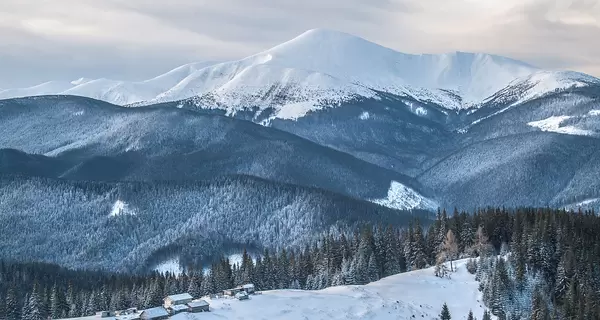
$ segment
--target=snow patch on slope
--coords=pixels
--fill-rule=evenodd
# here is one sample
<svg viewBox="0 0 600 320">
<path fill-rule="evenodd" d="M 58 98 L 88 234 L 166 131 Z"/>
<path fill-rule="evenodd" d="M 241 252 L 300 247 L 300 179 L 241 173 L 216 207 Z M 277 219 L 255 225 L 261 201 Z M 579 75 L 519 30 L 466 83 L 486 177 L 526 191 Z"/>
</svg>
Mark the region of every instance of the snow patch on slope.
<svg viewBox="0 0 600 320">
<path fill-rule="evenodd" d="M 437 319 L 443 304 L 447 303 L 453 319 L 465 319 L 470 309 L 479 319 L 484 311 L 477 281 L 466 270 L 466 260 L 456 261 L 457 271 L 451 274 L 452 279 L 435 277 L 433 268 L 409 272 L 388 277 L 366 285 L 340 286 L 315 291 L 293 290 L 283 290 L 265 291 L 260 295 L 251 295 L 250 300 L 240 301 L 233 299 L 206 299 L 210 304 L 211 312 L 194 314 L 183 313 L 172 316 L 172 320 L 248 319 L 252 318 L 298 320 L 303 319 L 326 320 L 367 319 L 389 320 L 406 319 Z"/>
<path fill-rule="evenodd" d="M 600 202 L 600 198 L 590 198 L 573 204 L 565 205 L 565 209 L 567 210 L 571 210 L 576 211 L 580 209 L 585 210 L 595 209 L 597 213 L 600 212 Z"/>
<path fill-rule="evenodd" d="M 583 135 L 587 136 L 590 135 L 594 135 L 594 132 L 577 128 L 574 126 L 561 126 L 562 122 L 563 122 L 574 117 L 571 116 L 553 116 L 542 120 L 530 122 L 527 125 L 538 128 L 543 131 L 550 132 L 554 132 L 563 134 L 578 135 Z"/>
<path fill-rule="evenodd" d="M 183 269 L 181 267 L 179 261 L 179 257 L 172 259 L 163 262 L 154 267 L 153 270 L 159 273 L 164 274 L 169 273 L 177 276 L 182 274 L 183 273 Z"/>
<path fill-rule="evenodd" d="M 121 200 L 117 200 L 113 205 L 113 206 L 109 215 L 110 217 L 114 217 L 124 215 L 136 215 L 135 211 L 129 207 L 129 205 Z"/>
<path fill-rule="evenodd" d="M 438 208 L 438 204 L 434 201 L 423 196 L 414 190 L 396 181 L 392 181 L 386 198 L 371 200 L 373 202 L 386 207 L 403 210 L 415 209 L 416 208 L 434 210 Z"/>
</svg>

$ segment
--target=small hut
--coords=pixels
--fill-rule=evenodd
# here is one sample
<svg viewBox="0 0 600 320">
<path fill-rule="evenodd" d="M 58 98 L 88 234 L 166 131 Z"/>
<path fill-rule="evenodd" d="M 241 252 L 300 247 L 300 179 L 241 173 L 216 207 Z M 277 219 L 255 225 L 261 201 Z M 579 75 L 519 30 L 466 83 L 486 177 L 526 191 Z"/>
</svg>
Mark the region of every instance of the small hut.
<svg viewBox="0 0 600 320">
<path fill-rule="evenodd" d="M 254 284 L 246 284 L 242 286 L 242 287 L 245 292 L 249 294 L 254 294 L 255 292 L 255 288 Z"/>
<path fill-rule="evenodd" d="M 109 311 L 100 311 L 96 312 L 96 317 L 103 318 L 113 317 L 115 316 L 115 312 Z"/>
<path fill-rule="evenodd" d="M 165 308 L 169 308 L 173 305 L 182 305 L 192 301 L 193 297 L 188 293 L 181 293 L 183 294 L 170 295 L 164 298 L 164 306 Z"/>
<path fill-rule="evenodd" d="M 182 304 L 178 304 L 176 305 L 171 305 L 169 308 L 169 313 L 172 315 L 183 312 L 187 312 L 189 308 L 188 307 L 187 305 Z"/>
<path fill-rule="evenodd" d="M 143 320 L 160 320 L 167 319 L 169 318 L 169 314 L 167 310 L 163 307 L 153 307 L 155 308 L 146 309 L 141 312 L 140 317 Z"/>
<path fill-rule="evenodd" d="M 209 303 L 204 300 L 198 300 L 187 303 L 188 309 L 189 312 L 193 313 L 202 312 L 206 312 L 210 311 L 209 308 Z"/>
</svg>

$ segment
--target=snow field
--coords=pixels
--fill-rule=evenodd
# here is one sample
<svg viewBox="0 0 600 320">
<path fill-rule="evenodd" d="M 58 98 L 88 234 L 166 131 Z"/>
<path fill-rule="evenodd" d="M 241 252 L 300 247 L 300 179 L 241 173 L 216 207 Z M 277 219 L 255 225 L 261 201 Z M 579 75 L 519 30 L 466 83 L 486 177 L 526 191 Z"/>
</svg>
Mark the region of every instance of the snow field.
<svg viewBox="0 0 600 320">
<path fill-rule="evenodd" d="M 433 268 L 414 271 L 391 276 L 363 286 L 339 286 L 316 291 L 292 290 L 282 290 L 266 291 L 259 295 L 253 295 L 250 300 L 242 301 L 231 299 L 207 299 L 211 306 L 211 313 L 190 314 L 186 313 L 173 316 L 173 320 L 248 319 L 284 319 L 288 320 L 311 319 L 382 319 L 437 319 L 443 303 L 447 303 L 453 319 L 465 319 L 471 309 L 476 317 L 480 318 L 484 311 L 478 290 L 478 283 L 466 269 L 466 259 L 455 262 L 458 271 L 451 274 L 451 279 L 435 277 Z"/>
</svg>

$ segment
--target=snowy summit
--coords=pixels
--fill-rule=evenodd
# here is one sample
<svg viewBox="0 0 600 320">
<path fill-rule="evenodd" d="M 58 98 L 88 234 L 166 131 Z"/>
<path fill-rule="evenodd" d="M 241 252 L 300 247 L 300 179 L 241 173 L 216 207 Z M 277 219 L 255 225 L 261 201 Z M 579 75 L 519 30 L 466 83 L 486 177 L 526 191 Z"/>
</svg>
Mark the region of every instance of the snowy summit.
<svg viewBox="0 0 600 320">
<path fill-rule="evenodd" d="M 515 84 L 520 86 L 518 80 L 536 83 L 521 98 L 527 99 L 565 87 L 570 81 L 558 81 L 553 77 L 536 73 L 541 70 L 522 62 L 490 54 L 458 52 L 443 54 L 404 54 L 350 34 L 326 29 L 312 29 L 291 40 L 259 53 L 240 60 L 221 63 L 204 62 L 185 65 L 146 81 L 134 82 L 101 79 L 93 80 L 84 78 L 71 82 L 51 82 L 30 88 L 8 89 L 0 91 L 0 98 L 53 94 L 64 94 L 85 96 L 121 105 L 145 105 L 193 98 L 199 107 L 225 109 L 229 115 L 248 108 L 275 109 L 272 118 L 297 119 L 312 111 L 325 107 L 332 107 L 357 99 L 379 99 L 380 92 L 409 97 L 423 102 L 434 103 L 447 109 L 461 109 L 475 107 L 501 93 L 513 92 Z M 586 80 L 580 83 L 589 83 L 593 77 Z"/>
</svg>

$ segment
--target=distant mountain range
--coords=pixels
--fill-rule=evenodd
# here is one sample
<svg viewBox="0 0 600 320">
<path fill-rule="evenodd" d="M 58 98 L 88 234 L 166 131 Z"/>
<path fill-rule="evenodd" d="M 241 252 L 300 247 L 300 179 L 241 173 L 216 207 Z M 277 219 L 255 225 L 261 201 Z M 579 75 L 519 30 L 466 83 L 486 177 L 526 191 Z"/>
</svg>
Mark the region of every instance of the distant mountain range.
<svg viewBox="0 0 600 320">
<path fill-rule="evenodd" d="M 424 102 L 431 102 L 452 110 L 476 107 L 499 93 L 505 96 L 511 87 L 523 82 L 535 83 L 529 90 L 528 96 L 533 97 L 559 89 L 599 81 L 595 78 L 575 73 L 551 73 L 509 58 L 486 54 L 458 52 L 446 54 L 425 54 L 417 55 L 401 53 L 346 33 L 323 29 L 313 29 L 289 41 L 262 52 L 240 60 L 220 63 L 212 62 L 192 63 L 145 81 L 133 82 L 104 79 L 81 79 L 71 82 L 52 81 L 32 87 L 0 90 L 0 98 L 10 98 L 39 95 L 75 95 L 93 98 L 119 105 L 144 105 L 195 98 L 202 107 L 223 108 L 232 113 L 249 108 L 265 109 L 275 108 L 272 118 L 294 119 L 321 107 L 329 107 L 356 99 L 382 98 L 382 92 L 407 97 Z"/>
<path fill-rule="evenodd" d="M 51 223 L 63 223 L 83 211 L 97 228 L 108 225 L 115 228 L 110 234 L 95 234 L 103 241 L 117 241 L 121 256 L 134 252 L 145 261 L 165 246 L 178 245 L 193 234 L 237 243 L 250 234 L 255 246 L 300 245 L 303 239 L 329 228 L 346 228 L 359 222 L 406 221 L 405 217 L 442 207 L 468 209 L 486 206 L 543 206 L 600 209 L 600 99 L 600 80 L 589 75 L 566 71 L 545 71 L 508 58 L 482 54 L 406 55 L 344 33 L 313 29 L 290 41 L 250 57 L 232 62 L 190 64 L 144 82 L 80 79 L 71 83 L 50 82 L 36 87 L 0 91 L 0 129 L 0 176 L 10 180 L 0 181 L 0 218 L 10 222 L 12 230 L 29 230 L 19 223 L 52 213 Z M 182 210 L 181 217 L 211 222 L 206 230 L 197 222 L 189 229 L 179 220 L 168 238 L 114 238 L 125 226 L 139 233 L 164 220 L 141 220 L 138 225 L 112 225 L 114 207 L 121 213 L 131 209 L 157 216 L 167 211 L 171 220 Z M 76 253 L 68 246 L 73 229 L 53 231 L 68 254 L 59 262 L 74 266 L 87 266 L 82 261 L 102 254 L 91 239 L 86 250 Z M 227 207 L 241 215 L 244 210 L 259 223 L 268 225 L 272 238 L 253 233 L 262 231 L 249 220 L 243 223 L 249 232 L 227 229 L 217 220 L 229 215 Z M 22 251 L 0 247 L 0 252 L 48 260 L 31 241 Z M 307 235 L 298 240 L 286 232 L 299 218 L 291 212 L 300 212 L 309 221 L 301 227 Z M 4 238 L 5 242 L 28 241 L 27 235 L 17 232 Z M 43 206 L 18 202 L 24 191 L 29 203 L 53 203 L 51 212 Z M 132 268 L 132 260 L 116 268 Z M 217 197 L 213 188 L 228 192 Z"/>
</svg>

